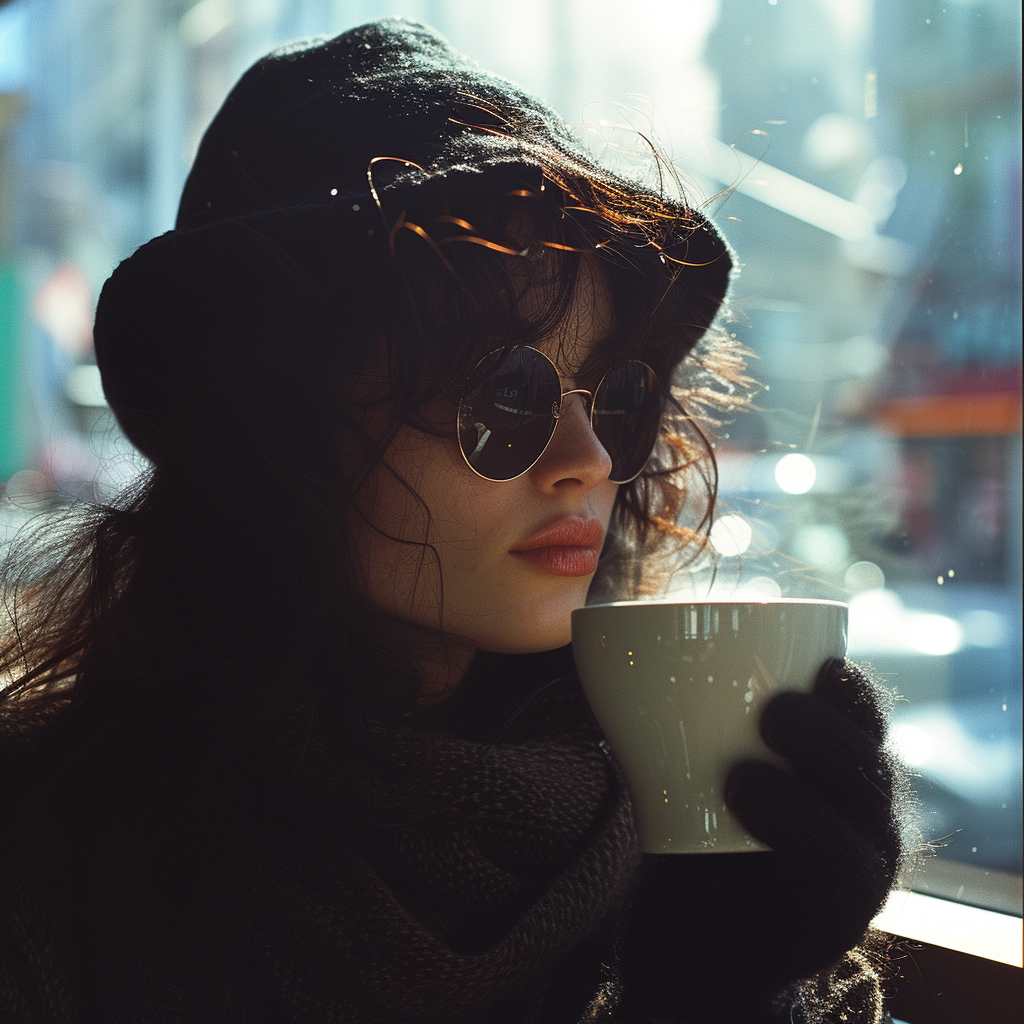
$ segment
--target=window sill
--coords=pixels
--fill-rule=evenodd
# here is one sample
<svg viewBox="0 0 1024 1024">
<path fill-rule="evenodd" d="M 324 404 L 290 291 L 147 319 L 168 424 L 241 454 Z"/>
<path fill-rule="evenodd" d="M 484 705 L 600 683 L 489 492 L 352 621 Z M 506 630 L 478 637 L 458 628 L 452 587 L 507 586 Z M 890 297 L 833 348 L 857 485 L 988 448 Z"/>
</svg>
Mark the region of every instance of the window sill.
<svg viewBox="0 0 1024 1024">
<path fill-rule="evenodd" d="M 893 893 L 873 923 L 874 927 L 898 936 L 1018 967 L 1024 966 L 1022 954 L 1022 917 L 957 903 L 918 892 L 897 891 Z"/>
<path fill-rule="evenodd" d="M 970 906 L 917 892 L 901 891 L 894 893 L 872 924 L 899 939 L 891 955 L 897 974 L 886 985 L 886 1006 L 894 1019 L 913 1024 L 964 1024 L 969 1021 L 987 1024 L 1015 1024 L 1024 1018 L 1024 973 L 1022 969 L 1022 919 L 1019 915 Z"/>
</svg>

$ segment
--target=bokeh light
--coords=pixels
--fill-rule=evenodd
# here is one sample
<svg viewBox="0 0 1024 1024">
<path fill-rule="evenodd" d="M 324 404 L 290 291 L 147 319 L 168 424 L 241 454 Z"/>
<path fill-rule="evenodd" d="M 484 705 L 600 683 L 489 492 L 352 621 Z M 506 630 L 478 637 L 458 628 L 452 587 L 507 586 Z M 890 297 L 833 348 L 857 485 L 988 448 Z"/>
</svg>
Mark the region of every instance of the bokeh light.
<svg viewBox="0 0 1024 1024">
<path fill-rule="evenodd" d="M 948 616 L 908 609 L 898 595 L 890 590 L 872 589 L 857 594 L 849 601 L 849 648 L 852 656 L 861 656 L 873 652 L 924 654 L 934 656 L 947 656 L 960 650 L 964 646 L 965 632 L 960 623 Z"/>
<path fill-rule="evenodd" d="M 922 653 L 937 656 L 953 654 L 963 647 L 964 635 L 960 623 L 953 619 L 943 615 L 920 612 L 908 612 L 905 616 L 905 625 L 907 640 L 912 648 Z"/>
<path fill-rule="evenodd" d="M 915 767 L 921 767 L 929 761 L 934 750 L 934 741 L 924 730 L 917 726 L 909 723 L 898 723 L 892 729 L 892 741 L 905 762 L 909 765 Z"/>
<path fill-rule="evenodd" d="M 825 568 L 829 568 L 841 565 L 849 555 L 850 547 L 846 535 L 839 527 L 829 524 L 821 524 L 800 527 L 794 535 L 791 544 L 791 549 L 794 556 L 806 564 Z"/>
<path fill-rule="evenodd" d="M 740 555 L 748 549 L 752 538 L 752 529 L 744 517 L 735 513 L 729 513 L 716 519 L 710 530 L 709 538 L 716 551 L 721 555 L 726 557 Z"/>
<path fill-rule="evenodd" d="M 844 583 L 851 591 L 858 592 L 883 588 L 885 584 L 885 577 L 883 572 L 877 564 L 869 561 L 858 561 L 848 567 L 844 576 Z"/>
<path fill-rule="evenodd" d="M 797 453 L 790 453 L 781 458 L 775 468 L 775 478 L 778 485 L 785 493 L 796 494 L 803 494 L 810 490 L 816 479 L 817 471 L 814 463 L 808 456 Z"/>
</svg>

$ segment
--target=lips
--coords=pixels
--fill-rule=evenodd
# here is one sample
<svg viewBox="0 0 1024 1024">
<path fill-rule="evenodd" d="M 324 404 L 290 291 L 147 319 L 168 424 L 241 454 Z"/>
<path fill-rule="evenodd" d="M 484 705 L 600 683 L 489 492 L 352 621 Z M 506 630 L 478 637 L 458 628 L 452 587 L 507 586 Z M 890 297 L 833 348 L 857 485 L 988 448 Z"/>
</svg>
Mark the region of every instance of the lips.
<svg viewBox="0 0 1024 1024">
<path fill-rule="evenodd" d="M 570 516 L 558 520 L 544 527 L 512 549 L 510 553 L 540 571 L 554 575 L 567 576 L 580 576 L 591 575 L 596 570 L 605 530 L 598 519 Z"/>
</svg>

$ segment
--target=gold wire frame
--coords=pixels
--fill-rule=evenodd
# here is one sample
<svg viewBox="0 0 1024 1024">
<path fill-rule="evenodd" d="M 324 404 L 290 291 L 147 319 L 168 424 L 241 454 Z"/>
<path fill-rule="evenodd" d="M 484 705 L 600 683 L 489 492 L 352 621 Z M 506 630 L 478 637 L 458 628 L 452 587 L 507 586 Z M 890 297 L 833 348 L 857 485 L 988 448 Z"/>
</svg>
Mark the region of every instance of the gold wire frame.
<svg viewBox="0 0 1024 1024">
<path fill-rule="evenodd" d="M 527 467 L 514 476 L 506 478 L 493 478 L 480 473 L 470 462 L 462 443 L 461 432 L 461 424 L 464 395 L 457 408 L 455 424 L 459 450 L 468 467 L 480 478 L 493 482 L 508 482 L 519 478 L 527 473 L 540 461 L 553 439 L 561 414 L 563 401 L 566 397 L 576 394 L 589 398 L 589 420 L 591 431 L 594 432 L 594 420 L 595 398 L 614 366 L 604 374 L 593 391 L 577 388 L 561 391 L 557 404 L 553 403 L 551 411 L 553 426 L 542 449 Z M 561 388 L 561 376 L 552 360 L 544 353 L 532 346 L 521 345 L 508 347 L 509 352 L 519 349 L 528 349 L 538 355 L 549 364 Z M 631 482 L 641 475 L 653 453 L 654 444 L 638 471 L 626 479 L 609 481 L 621 486 Z M 637 363 L 646 369 L 655 386 L 655 390 L 660 391 L 660 383 L 654 370 L 646 363 L 640 360 L 624 360 L 625 363 Z M 503 349 L 498 349 L 488 353 L 479 360 L 470 375 L 470 379 L 480 365 Z M 662 413 L 659 410 L 659 431 Z"/>
</svg>

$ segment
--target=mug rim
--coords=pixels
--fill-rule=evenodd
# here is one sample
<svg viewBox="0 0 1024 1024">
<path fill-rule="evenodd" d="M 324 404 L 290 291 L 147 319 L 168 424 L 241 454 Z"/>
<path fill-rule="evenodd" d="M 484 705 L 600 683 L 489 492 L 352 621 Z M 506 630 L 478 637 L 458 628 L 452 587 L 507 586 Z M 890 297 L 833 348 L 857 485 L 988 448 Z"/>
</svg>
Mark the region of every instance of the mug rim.
<svg viewBox="0 0 1024 1024">
<path fill-rule="evenodd" d="M 787 606 L 800 605 L 831 606 L 849 610 L 849 603 L 828 599 L 796 598 L 766 598 L 762 600 L 723 600 L 719 599 L 702 601 L 694 600 L 671 600 L 667 599 L 645 600 L 630 600 L 590 604 L 574 610 L 573 615 L 593 609 L 612 608 L 676 607 L 705 607 L 709 606 L 724 607 L 776 606 L 781 605 Z"/>
</svg>

